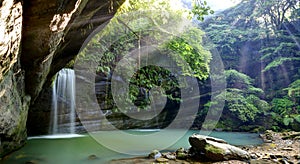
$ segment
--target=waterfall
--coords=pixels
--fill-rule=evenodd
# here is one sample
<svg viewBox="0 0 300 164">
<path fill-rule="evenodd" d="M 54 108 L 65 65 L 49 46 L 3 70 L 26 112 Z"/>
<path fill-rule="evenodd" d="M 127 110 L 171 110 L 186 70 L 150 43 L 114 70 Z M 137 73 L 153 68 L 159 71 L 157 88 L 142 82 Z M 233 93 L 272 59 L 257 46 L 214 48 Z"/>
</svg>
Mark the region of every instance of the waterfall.
<svg viewBox="0 0 300 164">
<path fill-rule="evenodd" d="M 50 128 L 49 133 L 56 134 L 63 133 L 67 133 L 74 134 L 75 132 L 75 121 L 76 117 L 75 112 L 75 75 L 74 70 L 65 68 L 61 70 L 60 70 L 57 75 L 53 85 L 52 92 L 52 110 L 51 114 L 52 120 L 51 118 L 52 125 Z"/>
</svg>

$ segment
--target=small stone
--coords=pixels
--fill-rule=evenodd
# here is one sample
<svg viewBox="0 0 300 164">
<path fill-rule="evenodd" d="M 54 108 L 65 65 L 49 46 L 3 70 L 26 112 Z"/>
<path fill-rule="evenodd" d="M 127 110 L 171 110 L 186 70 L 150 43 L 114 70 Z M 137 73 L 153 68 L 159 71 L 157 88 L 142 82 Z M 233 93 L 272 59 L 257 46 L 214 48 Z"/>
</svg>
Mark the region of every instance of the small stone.
<svg viewBox="0 0 300 164">
<path fill-rule="evenodd" d="M 180 159 L 187 159 L 188 155 L 189 154 L 183 153 L 177 153 L 177 158 Z"/>
<path fill-rule="evenodd" d="M 298 154 L 299 155 L 294 155 L 295 160 L 296 159 L 300 159 L 300 155 Z"/>
<path fill-rule="evenodd" d="M 161 157 L 163 155 L 157 150 L 153 150 L 148 156 L 148 158 L 156 159 Z"/>
<path fill-rule="evenodd" d="M 269 155 L 265 154 L 266 155 L 261 158 L 265 160 L 270 160 L 271 159 Z"/>
<path fill-rule="evenodd" d="M 268 160 L 250 160 L 249 163 L 252 164 L 272 164 L 275 163 Z"/>
<path fill-rule="evenodd" d="M 271 159 L 276 159 L 277 158 L 276 155 L 272 154 L 269 155 Z"/>
<path fill-rule="evenodd" d="M 161 163 L 169 162 L 168 161 L 168 159 L 160 157 L 156 159 L 156 162 Z"/>
<path fill-rule="evenodd" d="M 293 151 L 293 149 L 291 148 L 284 148 L 281 150 L 288 151 Z"/>
<path fill-rule="evenodd" d="M 282 158 L 278 160 L 281 164 L 289 164 L 290 162 L 283 158 Z"/>
<path fill-rule="evenodd" d="M 168 159 L 171 160 L 176 160 L 176 156 L 173 154 L 169 152 L 168 153 L 164 153 L 163 156 Z"/>
<path fill-rule="evenodd" d="M 97 156 L 93 154 L 93 155 L 88 156 L 89 161 L 90 160 L 94 160 L 98 158 Z"/>
<path fill-rule="evenodd" d="M 255 154 L 250 154 L 250 158 L 253 159 L 257 159 L 259 157 Z"/>
<path fill-rule="evenodd" d="M 179 159 L 186 159 L 188 157 L 187 150 L 186 152 L 184 148 L 180 148 L 176 150 L 176 158 Z"/>
<path fill-rule="evenodd" d="M 176 153 L 181 152 L 185 152 L 185 149 L 181 147 L 182 148 L 177 149 L 176 152 Z"/>
</svg>

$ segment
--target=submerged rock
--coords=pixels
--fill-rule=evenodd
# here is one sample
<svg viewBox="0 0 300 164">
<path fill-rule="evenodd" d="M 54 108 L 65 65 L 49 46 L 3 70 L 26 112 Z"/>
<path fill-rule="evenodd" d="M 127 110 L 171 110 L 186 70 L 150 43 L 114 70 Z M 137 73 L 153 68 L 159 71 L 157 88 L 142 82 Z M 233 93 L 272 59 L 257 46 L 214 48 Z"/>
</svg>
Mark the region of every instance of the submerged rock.
<svg viewBox="0 0 300 164">
<path fill-rule="evenodd" d="M 208 160 L 214 161 L 235 160 L 249 160 L 250 156 L 248 152 L 236 147 L 229 144 L 225 141 L 220 139 L 201 135 L 197 134 L 193 134 L 193 135 L 189 137 L 189 142 L 191 146 L 192 146 L 191 151 L 193 151 L 195 155 L 201 155 L 205 156 Z"/>
<path fill-rule="evenodd" d="M 98 158 L 96 155 L 93 154 L 88 156 L 88 160 L 94 160 Z"/>
</svg>

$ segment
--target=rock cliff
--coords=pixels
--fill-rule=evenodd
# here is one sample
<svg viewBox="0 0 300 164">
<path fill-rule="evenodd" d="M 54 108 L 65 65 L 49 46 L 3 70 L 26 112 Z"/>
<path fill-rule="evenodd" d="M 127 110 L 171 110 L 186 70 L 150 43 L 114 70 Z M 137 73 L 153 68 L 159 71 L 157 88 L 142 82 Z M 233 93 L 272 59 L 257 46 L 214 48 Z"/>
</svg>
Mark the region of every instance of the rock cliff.
<svg viewBox="0 0 300 164">
<path fill-rule="evenodd" d="M 1 1 L 0 18 L 0 105 L 0 157 L 5 154 L 19 147 L 25 143 L 26 135 L 26 124 L 27 114 L 30 98 L 25 92 L 24 76 L 24 72 L 21 68 L 20 57 L 20 49 L 22 30 L 22 16 L 23 10 L 21 2 L 16 0 L 5 0 Z"/>
<path fill-rule="evenodd" d="M 51 79 L 56 72 L 62 68 L 76 56 L 82 44 L 87 37 L 98 25 L 102 24 L 112 18 L 117 8 L 122 4 L 123 0 L 45 0 L 2 0 L 0 3 L 0 105 L 0 158 L 6 154 L 18 148 L 24 144 L 27 136 L 26 131 L 26 123 L 29 109 L 33 106 L 43 88 L 50 84 Z"/>
</svg>

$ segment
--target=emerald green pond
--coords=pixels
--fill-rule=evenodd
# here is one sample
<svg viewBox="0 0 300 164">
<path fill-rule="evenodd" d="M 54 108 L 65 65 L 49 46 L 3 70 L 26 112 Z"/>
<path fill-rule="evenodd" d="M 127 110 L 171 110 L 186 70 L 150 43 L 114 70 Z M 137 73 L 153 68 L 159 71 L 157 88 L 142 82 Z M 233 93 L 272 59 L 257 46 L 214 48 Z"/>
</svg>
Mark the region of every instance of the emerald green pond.
<svg viewBox="0 0 300 164">
<path fill-rule="evenodd" d="M 38 163 L 49 164 L 81 164 L 85 163 L 92 164 L 107 163 L 109 160 L 121 158 L 133 157 L 134 156 L 129 154 L 135 154 L 146 155 L 153 149 L 158 148 L 166 142 L 173 139 L 174 134 L 183 132 L 180 130 L 169 130 L 158 140 L 153 141 L 152 143 L 145 141 L 143 145 L 125 142 L 126 138 L 118 138 L 114 132 L 109 132 L 104 134 L 100 132 L 93 135 L 94 137 L 98 135 L 106 135 L 110 140 L 106 142 L 111 142 L 127 150 L 128 154 L 119 153 L 111 150 L 98 143 L 94 138 L 87 134 L 83 135 L 67 135 L 47 136 L 31 137 L 24 147 L 10 155 L 5 160 L 0 162 L 6 164 L 22 164 L 30 161 Z M 210 136 L 221 138 L 234 145 L 257 145 L 262 143 L 262 140 L 260 139 L 258 134 L 250 133 L 224 132 L 212 132 Z M 189 148 L 188 137 L 194 133 L 199 133 L 199 131 L 190 130 L 185 135 L 172 145 L 171 145 L 164 150 L 175 150 L 180 147 Z M 160 132 L 163 130 L 148 130 L 146 131 L 133 130 L 125 132 L 136 136 L 151 135 L 151 134 Z M 88 157 L 95 154 L 97 158 Z M 135 141 L 138 143 L 144 141 Z"/>
</svg>

